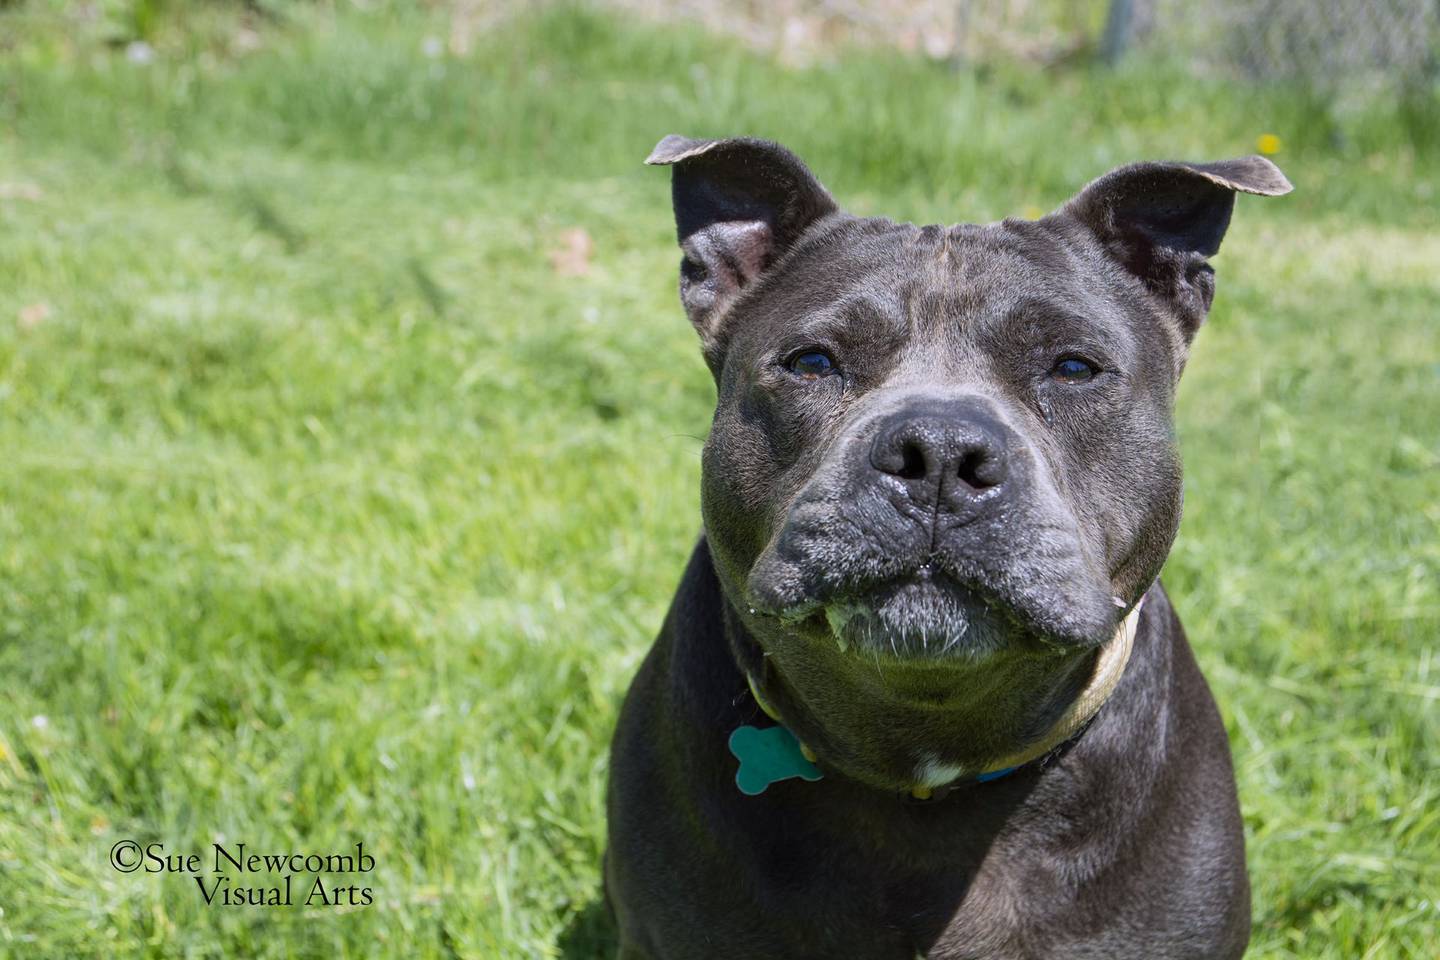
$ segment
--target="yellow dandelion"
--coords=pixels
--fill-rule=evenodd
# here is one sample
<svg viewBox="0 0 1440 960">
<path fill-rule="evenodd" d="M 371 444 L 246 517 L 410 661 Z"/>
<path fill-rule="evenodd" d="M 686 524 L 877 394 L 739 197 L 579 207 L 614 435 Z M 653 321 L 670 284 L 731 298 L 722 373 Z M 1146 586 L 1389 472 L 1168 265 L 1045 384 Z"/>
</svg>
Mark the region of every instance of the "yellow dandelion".
<svg viewBox="0 0 1440 960">
<path fill-rule="evenodd" d="M 1279 137 L 1272 133 L 1263 133 L 1257 139 L 1256 146 L 1260 153 L 1266 155 L 1273 155 L 1279 152 L 1282 147 L 1282 143 Z"/>
</svg>

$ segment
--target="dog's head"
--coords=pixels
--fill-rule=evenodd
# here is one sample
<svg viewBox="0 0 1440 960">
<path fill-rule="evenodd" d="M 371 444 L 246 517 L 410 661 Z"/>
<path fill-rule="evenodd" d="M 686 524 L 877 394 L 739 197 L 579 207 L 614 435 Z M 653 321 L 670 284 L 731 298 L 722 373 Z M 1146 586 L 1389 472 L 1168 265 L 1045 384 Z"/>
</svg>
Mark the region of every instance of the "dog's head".
<svg viewBox="0 0 1440 960">
<path fill-rule="evenodd" d="M 659 142 L 648 162 L 670 165 L 682 260 L 679 291 L 718 386 L 718 406 L 703 460 L 703 513 L 710 548 L 730 602 L 766 649 L 820 643 L 861 654 L 869 662 L 979 662 L 1001 651 L 1080 650 L 1102 644 L 1161 569 L 1181 517 L 1181 472 L 1172 431 L 1172 404 L 1189 346 L 1211 303 L 1215 277 L 1206 259 L 1218 250 L 1238 191 L 1275 196 L 1291 189 L 1281 171 L 1259 156 L 1208 164 L 1144 163 L 1118 168 L 1090 184 L 1059 210 L 1034 222 L 922 227 L 845 214 L 800 160 L 777 144 L 753 139 L 695 140 L 672 136 Z"/>
</svg>

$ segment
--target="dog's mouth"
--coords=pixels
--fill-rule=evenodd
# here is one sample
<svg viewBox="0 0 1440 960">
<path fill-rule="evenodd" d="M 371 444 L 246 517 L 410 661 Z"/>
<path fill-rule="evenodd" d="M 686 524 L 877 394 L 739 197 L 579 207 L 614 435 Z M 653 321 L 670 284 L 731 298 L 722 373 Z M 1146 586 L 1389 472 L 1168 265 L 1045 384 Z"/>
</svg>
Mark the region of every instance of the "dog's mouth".
<svg viewBox="0 0 1440 960">
<path fill-rule="evenodd" d="M 911 574 L 885 579 L 819 602 L 803 603 L 777 613 L 782 620 L 828 634 L 842 650 L 866 657 L 909 662 L 962 659 L 981 660 L 1028 634 L 1007 606 L 981 587 L 961 582 L 928 563 Z"/>
<path fill-rule="evenodd" d="M 815 641 L 829 636 L 844 649 L 895 661 L 920 662 L 980 660 L 1003 649 L 1037 652 L 1100 646 L 1117 624 L 1110 571 L 1084 547 L 1077 526 L 1060 507 L 1026 499 L 994 515 L 959 523 L 949 513 L 930 524 L 915 522 L 889 502 L 875 504 L 874 495 L 848 500 L 809 498 L 792 505 L 780 530 L 752 564 L 744 583 L 744 595 L 755 612 Z"/>
<path fill-rule="evenodd" d="M 968 578 L 937 562 L 924 562 L 778 603 L 764 603 L 767 591 L 752 580 L 752 613 L 771 617 L 813 639 L 834 642 L 842 652 L 875 661 L 912 665 L 978 663 L 1002 651 L 1053 652 L 1103 644 L 1126 605 L 1086 584 L 1017 584 Z"/>
</svg>

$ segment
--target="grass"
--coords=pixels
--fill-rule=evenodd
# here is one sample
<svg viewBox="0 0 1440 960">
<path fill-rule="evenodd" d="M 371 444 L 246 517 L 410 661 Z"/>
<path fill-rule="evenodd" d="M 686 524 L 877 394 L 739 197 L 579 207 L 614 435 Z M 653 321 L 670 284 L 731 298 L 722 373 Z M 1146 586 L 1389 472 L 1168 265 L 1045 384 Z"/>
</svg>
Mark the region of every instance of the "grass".
<svg viewBox="0 0 1440 960">
<path fill-rule="evenodd" d="M 666 177 L 638 162 L 664 132 L 770 134 L 796 147 L 851 209 L 927 221 L 979 220 L 1049 208 L 1110 165 L 1144 157 L 1239 155 L 1271 131 L 1298 192 L 1281 202 L 1242 199 L 1218 266 L 1220 294 L 1181 389 L 1180 427 L 1187 465 L 1188 517 L 1165 575 L 1225 714 L 1236 756 L 1255 890 L 1254 958 L 1428 958 L 1440 927 L 1440 657 L 1440 444 L 1435 397 L 1440 381 L 1437 120 L 1434 99 L 1342 117 L 1291 91 L 1244 89 L 1139 62 L 1117 72 L 969 71 L 866 53 L 803 69 L 784 68 L 692 31 L 648 28 L 564 9 L 498 26 L 469 57 L 426 56 L 424 15 L 300 13 L 262 27 L 260 50 L 238 56 L 217 45 L 224 25 L 161 35 L 146 66 L 24 6 L 0 18 L 0 302 L 0 957 L 603 957 L 606 925 L 597 905 L 606 751 L 619 700 L 662 615 L 698 526 L 698 455 L 714 393 L 677 303 Z M 105 860 L 114 842 L 131 838 L 187 854 L 222 838 L 257 852 L 342 852 L 360 840 L 375 858 L 373 906 L 207 908 L 190 876 L 117 873 Z M 586 274 L 558 273 L 549 256 L 577 226 L 595 241 Z"/>
</svg>

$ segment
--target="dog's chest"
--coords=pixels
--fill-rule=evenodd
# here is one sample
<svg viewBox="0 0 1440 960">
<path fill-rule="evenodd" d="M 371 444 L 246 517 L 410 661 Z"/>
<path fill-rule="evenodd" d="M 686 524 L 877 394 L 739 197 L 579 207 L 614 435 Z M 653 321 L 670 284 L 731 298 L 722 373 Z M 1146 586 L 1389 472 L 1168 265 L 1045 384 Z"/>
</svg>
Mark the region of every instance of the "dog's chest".
<svg viewBox="0 0 1440 960">
<path fill-rule="evenodd" d="M 744 956 L 832 957 L 843 956 L 891 960 L 1024 960 L 1062 956 L 1052 951 L 1053 941 L 1041 931 L 1069 928 L 1077 903 L 1027 857 L 1028 850 L 996 850 L 996 858 L 967 863 L 963 854 L 947 869 L 914 872 L 890 866 L 884 869 L 874 858 L 822 856 L 803 866 L 791 859 L 783 875 L 768 871 L 750 887 L 764 906 L 759 914 L 777 920 L 766 933 L 752 927 L 746 933 L 763 940 Z M 765 864 L 774 869 L 773 851 Z"/>
</svg>

